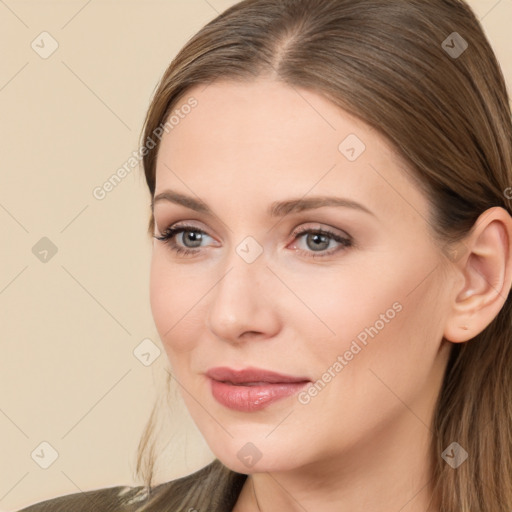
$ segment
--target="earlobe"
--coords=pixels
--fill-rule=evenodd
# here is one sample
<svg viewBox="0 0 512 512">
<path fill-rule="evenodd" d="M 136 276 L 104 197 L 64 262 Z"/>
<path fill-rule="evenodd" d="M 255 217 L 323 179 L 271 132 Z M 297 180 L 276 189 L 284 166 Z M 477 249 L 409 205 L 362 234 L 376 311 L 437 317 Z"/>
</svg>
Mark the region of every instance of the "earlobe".
<svg viewBox="0 0 512 512">
<path fill-rule="evenodd" d="M 453 263 L 454 271 L 459 274 L 459 279 L 454 280 L 457 284 L 453 294 L 454 298 L 451 304 L 451 310 L 445 326 L 444 337 L 451 342 L 465 342 L 475 337 L 487 327 L 495 318 L 503 306 L 510 292 L 512 280 L 512 218 L 507 211 L 499 207 L 494 207 L 481 214 L 471 232 L 464 241 L 464 245 L 467 249 L 465 253 L 458 261 Z"/>
</svg>

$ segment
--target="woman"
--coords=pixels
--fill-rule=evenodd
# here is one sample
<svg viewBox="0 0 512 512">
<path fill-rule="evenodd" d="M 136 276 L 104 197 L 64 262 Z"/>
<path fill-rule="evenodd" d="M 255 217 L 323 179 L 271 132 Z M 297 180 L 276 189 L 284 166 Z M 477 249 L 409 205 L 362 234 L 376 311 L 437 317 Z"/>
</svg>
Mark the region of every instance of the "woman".
<svg viewBox="0 0 512 512">
<path fill-rule="evenodd" d="M 413 512 L 503 512 L 512 510 L 512 349 L 510 288 L 512 283 L 512 125 L 508 95 L 500 68 L 479 23 L 468 6 L 460 0 L 244 0 L 220 15 L 189 41 L 167 69 L 150 105 L 143 132 L 144 170 L 151 197 L 150 237 L 154 237 L 150 284 L 153 317 L 170 363 L 167 386 L 176 379 L 189 412 L 217 459 L 193 475 L 151 487 L 158 402 L 139 446 L 138 470 L 145 486 L 104 489 L 57 498 L 23 510 L 234 511 L 238 512 L 371 510 Z"/>
</svg>

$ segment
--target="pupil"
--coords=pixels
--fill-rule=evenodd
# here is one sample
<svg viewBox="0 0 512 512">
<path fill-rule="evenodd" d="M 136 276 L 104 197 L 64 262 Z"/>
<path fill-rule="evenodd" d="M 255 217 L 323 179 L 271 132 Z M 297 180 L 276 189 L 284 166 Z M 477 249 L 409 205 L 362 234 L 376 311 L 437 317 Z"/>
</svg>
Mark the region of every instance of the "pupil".
<svg viewBox="0 0 512 512">
<path fill-rule="evenodd" d="M 328 245 L 329 241 L 325 235 L 319 234 L 318 234 L 311 235 L 314 240 L 315 240 L 315 243 L 319 241 L 320 241 L 320 244 L 323 238 L 324 240 L 324 244 L 326 243 L 328 247 Z M 320 246 L 316 245 L 316 249 L 317 248 Z M 325 248 L 327 247 L 322 247 Z"/>
<path fill-rule="evenodd" d="M 187 234 L 186 239 L 187 239 L 192 242 L 194 242 L 195 241 L 200 243 L 202 235 L 194 232 L 189 231 Z"/>
</svg>

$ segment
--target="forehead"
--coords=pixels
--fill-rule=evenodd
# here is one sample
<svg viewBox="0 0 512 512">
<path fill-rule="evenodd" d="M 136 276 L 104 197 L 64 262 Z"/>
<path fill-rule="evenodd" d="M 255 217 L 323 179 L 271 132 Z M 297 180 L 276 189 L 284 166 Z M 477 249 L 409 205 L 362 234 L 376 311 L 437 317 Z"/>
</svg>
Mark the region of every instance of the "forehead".
<svg viewBox="0 0 512 512">
<path fill-rule="evenodd" d="M 180 116 L 179 125 L 173 127 L 165 145 L 177 155 L 185 147 L 200 142 L 202 147 L 219 153 L 223 151 L 231 155 L 244 151 L 244 157 L 253 152 L 260 159 L 271 152 L 272 159 L 281 156 L 290 158 L 299 153 L 305 153 L 307 149 L 322 149 L 337 153 L 341 135 L 353 132 L 366 139 L 370 137 L 371 127 L 339 108 L 319 93 L 290 86 L 278 81 L 260 79 L 250 82 L 217 81 L 207 86 L 198 86 L 189 90 L 174 108 L 179 112 L 193 97 L 196 102 L 195 108 Z M 385 146 L 385 140 L 379 141 L 378 135 L 371 134 L 372 142 Z M 188 154 L 189 159 L 195 155 Z"/>
<path fill-rule="evenodd" d="M 358 118 L 353 117 L 320 94 L 310 90 L 298 89 L 276 81 L 262 79 L 249 82 L 218 81 L 207 86 L 201 85 L 188 90 L 173 110 L 180 122 L 163 135 L 157 162 L 156 193 L 168 188 L 223 202 L 230 193 L 230 201 L 247 200 L 251 196 L 264 195 L 269 201 L 281 199 L 284 193 L 290 196 L 303 196 L 310 191 L 320 194 L 335 193 L 369 199 L 378 203 L 383 191 L 396 197 L 397 189 L 410 196 L 411 181 L 406 179 L 401 160 L 386 139 Z M 196 101 L 194 108 L 181 110 L 192 98 Z"/>
</svg>

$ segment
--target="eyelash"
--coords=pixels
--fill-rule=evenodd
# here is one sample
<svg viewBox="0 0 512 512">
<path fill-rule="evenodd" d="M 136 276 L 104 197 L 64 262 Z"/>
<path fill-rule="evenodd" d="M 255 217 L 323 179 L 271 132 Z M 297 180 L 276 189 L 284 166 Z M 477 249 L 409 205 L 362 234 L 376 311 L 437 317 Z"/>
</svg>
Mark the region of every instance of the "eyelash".
<svg viewBox="0 0 512 512">
<path fill-rule="evenodd" d="M 185 256 L 195 254 L 201 251 L 201 249 L 189 249 L 180 247 L 173 239 L 177 234 L 185 232 L 191 232 L 198 233 L 209 236 L 206 232 L 193 226 L 187 225 L 176 225 L 168 228 L 159 236 L 152 236 L 156 239 L 169 245 L 171 249 L 177 254 Z M 292 234 L 296 238 L 308 234 L 317 234 L 324 235 L 337 242 L 344 248 L 353 246 L 352 239 L 343 237 L 331 231 L 324 229 L 299 229 Z M 307 253 L 307 257 L 316 258 L 330 256 L 342 248 L 336 248 L 327 252 L 323 252 L 319 254 L 312 254 L 311 251 L 297 250 L 300 254 Z"/>
</svg>

